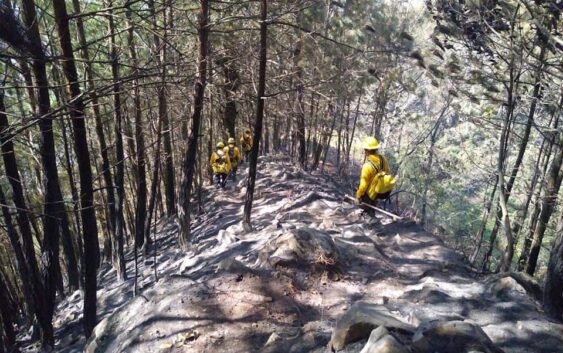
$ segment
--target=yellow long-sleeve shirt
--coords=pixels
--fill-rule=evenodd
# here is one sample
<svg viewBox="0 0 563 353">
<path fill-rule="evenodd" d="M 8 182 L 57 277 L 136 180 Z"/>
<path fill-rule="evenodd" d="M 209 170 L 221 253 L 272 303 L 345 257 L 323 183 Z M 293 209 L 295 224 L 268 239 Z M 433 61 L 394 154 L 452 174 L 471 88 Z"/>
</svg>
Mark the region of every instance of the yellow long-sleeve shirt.
<svg viewBox="0 0 563 353">
<path fill-rule="evenodd" d="M 224 148 L 224 151 L 229 157 L 232 168 L 236 167 L 241 160 L 241 156 L 240 151 L 236 146 L 231 147 L 230 145 Z M 232 159 L 231 157 L 231 153 L 229 153 L 232 148 Z"/>
<path fill-rule="evenodd" d="M 363 166 L 361 171 L 360 182 L 359 186 L 356 193 L 356 198 L 359 199 L 367 193 L 368 188 L 376 174 L 381 171 L 385 171 L 386 173 L 390 173 L 390 170 L 388 162 L 385 157 L 378 154 L 372 154 L 368 155 L 367 159 Z"/>
<path fill-rule="evenodd" d="M 253 141 L 252 140 L 252 136 L 249 134 L 243 134 L 245 135 L 241 136 L 240 140 L 242 147 L 245 152 L 249 152 L 252 148 Z"/>
<path fill-rule="evenodd" d="M 215 174 L 228 174 L 231 169 L 231 163 L 228 155 L 229 154 L 222 150 L 219 150 L 212 153 L 210 160 L 210 164 Z"/>
</svg>

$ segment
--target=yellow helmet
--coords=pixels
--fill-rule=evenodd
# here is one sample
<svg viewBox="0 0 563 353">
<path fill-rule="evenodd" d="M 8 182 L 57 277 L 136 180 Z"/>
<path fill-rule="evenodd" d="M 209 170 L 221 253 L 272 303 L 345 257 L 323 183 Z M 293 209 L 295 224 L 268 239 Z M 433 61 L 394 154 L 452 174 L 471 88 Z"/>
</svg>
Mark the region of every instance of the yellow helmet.
<svg viewBox="0 0 563 353">
<path fill-rule="evenodd" d="M 364 147 L 365 150 L 375 150 L 379 148 L 379 144 L 377 139 L 374 137 L 368 137 L 365 142 Z"/>
<path fill-rule="evenodd" d="M 216 146 L 218 148 L 224 148 L 225 146 L 226 145 L 222 142 L 218 142 Z"/>
<path fill-rule="evenodd" d="M 228 140 L 228 144 L 235 144 L 235 139 L 232 137 L 231 136 Z"/>
</svg>

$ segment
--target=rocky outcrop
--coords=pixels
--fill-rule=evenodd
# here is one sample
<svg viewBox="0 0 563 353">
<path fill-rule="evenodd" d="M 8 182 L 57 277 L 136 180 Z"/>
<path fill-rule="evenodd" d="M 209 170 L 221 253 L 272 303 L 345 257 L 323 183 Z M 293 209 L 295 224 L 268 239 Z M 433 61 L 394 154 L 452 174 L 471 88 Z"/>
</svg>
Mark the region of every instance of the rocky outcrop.
<svg viewBox="0 0 563 353">
<path fill-rule="evenodd" d="M 381 326 L 372 331 L 368 340 L 368 341 L 361 351 L 360 353 L 408 353 L 407 348 L 393 337 L 385 327 Z"/>
<path fill-rule="evenodd" d="M 281 266 L 310 265 L 319 265 L 333 268 L 338 267 L 341 262 L 340 252 L 336 244 L 331 236 L 325 232 L 309 228 L 299 228 L 290 230 L 285 233 L 278 236 L 266 244 L 261 253 L 261 259 L 268 262 L 272 267 Z"/>
<path fill-rule="evenodd" d="M 357 302 L 338 320 L 335 328 L 334 328 L 329 346 L 333 352 L 343 349 L 349 343 L 367 338 L 373 330 L 379 327 L 384 327 L 388 329 L 393 329 L 408 333 L 413 333 L 415 328 L 409 324 L 399 319 L 384 306 L 371 304 L 363 302 Z"/>
<path fill-rule="evenodd" d="M 428 353 L 443 352 L 468 353 L 472 352 L 491 353 L 503 353 L 502 349 L 498 348 L 481 328 L 475 324 L 463 321 L 436 321 L 421 323 L 417 329 L 403 321 L 397 314 L 391 311 L 385 305 L 375 305 L 362 302 L 357 302 L 339 319 L 333 331 L 329 347 L 332 352 L 343 350 L 349 344 L 369 337 L 364 347 L 359 353 Z"/>
<path fill-rule="evenodd" d="M 422 325 L 414 336 L 411 346 L 413 352 L 422 353 L 446 352 L 467 353 L 473 352 L 492 353 L 503 353 L 503 350 L 497 347 L 480 327 L 474 324 L 462 321 L 451 321 L 447 322 L 435 322 L 428 325 Z"/>
</svg>

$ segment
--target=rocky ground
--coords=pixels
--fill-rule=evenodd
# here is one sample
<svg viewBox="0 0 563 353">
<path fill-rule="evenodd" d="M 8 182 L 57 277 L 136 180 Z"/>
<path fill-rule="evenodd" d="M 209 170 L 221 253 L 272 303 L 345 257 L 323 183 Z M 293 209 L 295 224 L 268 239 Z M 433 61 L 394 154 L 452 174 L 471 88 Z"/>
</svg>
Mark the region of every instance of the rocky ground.
<svg viewBox="0 0 563 353">
<path fill-rule="evenodd" d="M 537 299 L 540 289 L 531 279 L 516 275 L 479 277 L 464 262 L 462 256 L 411 222 L 382 219 L 365 222 L 357 208 L 343 201 L 345 188 L 329 179 L 299 171 L 280 156 L 262 160 L 257 182 L 253 213 L 253 232 L 245 233 L 240 224 L 245 192 L 244 179 L 222 191 L 207 189 L 204 215 L 198 218 L 193 229 L 195 247 L 186 254 L 178 250 L 175 243 L 176 230 L 173 220 L 163 220 L 159 226 L 156 265 L 150 257 L 141 261 L 140 294 L 132 298 L 132 280 L 122 283 L 115 281 L 115 272 L 108 266 L 100 272 L 99 308 L 101 321 L 88 343 L 80 338 L 79 319 L 81 304 L 78 292 L 59 304 L 57 320 L 58 352 L 200 352 L 362 352 L 508 352 L 563 352 L 563 325 L 551 321 L 540 311 Z M 159 276 L 155 282 L 154 265 Z"/>
</svg>

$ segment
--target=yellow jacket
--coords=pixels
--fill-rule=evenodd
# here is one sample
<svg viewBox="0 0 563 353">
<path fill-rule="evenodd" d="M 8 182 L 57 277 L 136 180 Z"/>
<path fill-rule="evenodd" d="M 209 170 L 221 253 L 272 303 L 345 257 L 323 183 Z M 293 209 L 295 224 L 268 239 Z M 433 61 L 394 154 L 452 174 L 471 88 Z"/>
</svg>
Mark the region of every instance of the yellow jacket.
<svg viewBox="0 0 563 353">
<path fill-rule="evenodd" d="M 383 171 L 390 174 L 390 169 L 386 158 L 378 154 L 371 154 L 373 155 L 368 155 L 367 159 L 363 166 L 361 171 L 360 182 L 359 186 L 356 193 L 356 198 L 359 199 L 367 193 L 370 184 L 377 173 Z"/>
<path fill-rule="evenodd" d="M 231 169 L 231 163 L 228 155 L 229 154 L 222 150 L 219 150 L 212 153 L 210 160 L 210 164 L 215 174 L 228 174 Z"/>
<path fill-rule="evenodd" d="M 252 136 L 249 134 L 243 134 L 245 135 L 241 136 L 240 140 L 243 150 L 243 151 L 248 152 L 252 149 Z"/>
<path fill-rule="evenodd" d="M 231 165 L 233 168 L 237 166 L 241 159 L 241 155 L 239 150 L 238 147 L 234 146 L 232 148 L 232 153 L 230 153 L 231 147 L 227 145 L 224 149 L 224 151 L 227 155 L 229 158 Z M 232 159 L 231 157 L 232 154 Z"/>
</svg>

